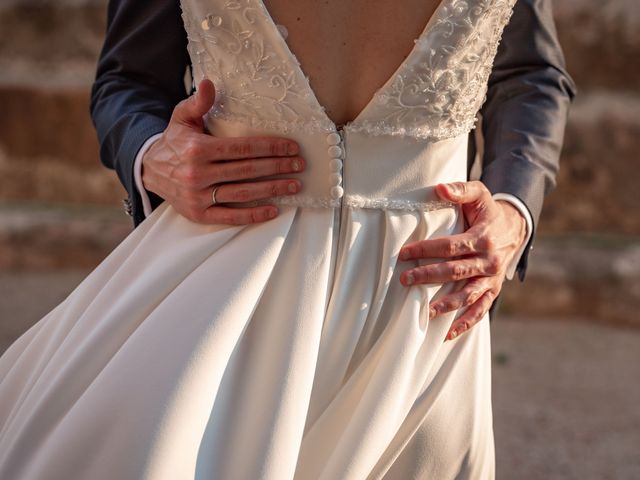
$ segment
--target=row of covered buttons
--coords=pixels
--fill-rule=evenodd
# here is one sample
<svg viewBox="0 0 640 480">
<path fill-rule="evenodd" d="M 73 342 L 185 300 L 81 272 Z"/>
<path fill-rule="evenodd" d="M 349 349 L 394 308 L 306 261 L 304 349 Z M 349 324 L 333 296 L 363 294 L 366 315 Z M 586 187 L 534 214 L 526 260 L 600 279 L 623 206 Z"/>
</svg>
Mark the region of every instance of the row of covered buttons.
<svg viewBox="0 0 640 480">
<path fill-rule="evenodd" d="M 340 198 L 345 194 L 342 185 L 342 168 L 343 164 L 342 160 L 343 156 L 343 149 L 341 146 L 341 136 L 337 133 L 334 132 L 327 135 L 327 143 L 329 144 L 328 151 L 329 156 L 331 159 L 329 164 L 330 174 L 330 181 L 331 187 L 330 192 L 331 198 L 336 199 Z"/>
</svg>

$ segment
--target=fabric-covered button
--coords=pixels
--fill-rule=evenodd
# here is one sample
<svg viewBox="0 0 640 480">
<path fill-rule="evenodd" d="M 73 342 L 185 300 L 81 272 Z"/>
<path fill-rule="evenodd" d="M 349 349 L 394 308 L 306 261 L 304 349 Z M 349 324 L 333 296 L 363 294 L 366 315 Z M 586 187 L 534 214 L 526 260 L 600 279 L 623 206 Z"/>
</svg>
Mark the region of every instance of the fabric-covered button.
<svg viewBox="0 0 640 480">
<path fill-rule="evenodd" d="M 340 185 L 340 184 L 342 181 L 342 175 L 339 173 L 333 173 L 331 174 L 330 175 L 330 180 L 333 185 Z"/>
<path fill-rule="evenodd" d="M 284 39 L 286 40 L 288 36 L 288 30 L 284 25 L 280 24 L 276 24 L 276 27 L 283 38 Z"/>
<path fill-rule="evenodd" d="M 340 143 L 341 139 L 340 135 L 337 133 L 329 133 L 326 138 L 327 144 L 333 146 L 333 145 L 337 145 Z"/>
<path fill-rule="evenodd" d="M 335 186 L 331 188 L 330 193 L 330 194 L 333 199 L 337 199 L 342 197 L 344 193 L 344 189 L 340 186 Z"/>
<path fill-rule="evenodd" d="M 342 160 L 338 158 L 334 158 L 329 162 L 330 171 L 335 172 L 340 172 L 342 168 L 343 164 Z"/>
<path fill-rule="evenodd" d="M 212 27 L 217 27 L 221 25 L 222 23 L 222 19 L 223 18 L 218 15 L 207 15 L 205 19 L 205 20 L 202 21 L 201 25 L 202 29 L 206 31 L 210 29 Z"/>
<path fill-rule="evenodd" d="M 342 153 L 342 149 L 338 146 L 337 145 L 333 145 L 328 148 L 328 152 L 331 157 L 336 158 L 341 158 Z"/>
</svg>

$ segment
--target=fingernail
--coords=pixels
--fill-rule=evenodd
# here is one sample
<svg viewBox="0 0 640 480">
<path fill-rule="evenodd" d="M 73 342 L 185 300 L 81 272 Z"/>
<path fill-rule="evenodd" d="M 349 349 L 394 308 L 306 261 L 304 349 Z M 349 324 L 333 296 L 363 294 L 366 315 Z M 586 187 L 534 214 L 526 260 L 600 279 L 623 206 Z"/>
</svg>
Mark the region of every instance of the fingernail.
<svg viewBox="0 0 640 480">
<path fill-rule="evenodd" d="M 411 285 L 413 284 L 415 279 L 414 278 L 413 274 L 410 273 L 405 276 L 405 284 L 407 285 Z"/>
<path fill-rule="evenodd" d="M 432 307 L 430 307 L 429 310 L 429 317 L 432 318 L 436 316 L 436 310 Z"/>
<path fill-rule="evenodd" d="M 454 338 L 458 335 L 458 331 L 454 329 L 454 330 L 451 331 L 449 335 L 449 339 L 453 339 Z"/>
<path fill-rule="evenodd" d="M 297 160 L 293 160 L 291 165 L 293 170 L 295 171 L 299 171 L 301 169 L 301 165 L 299 161 Z"/>
<path fill-rule="evenodd" d="M 400 260 L 405 260 L 409 259 L 410 255 L 410 252 L 407 250 L 401 250 L 399 254 L 399 255 Z"/>
<path fill-rule="evenodd" d="M 294 182 L 290 182 L 292 183 L 289 183 L 287 188 L 290 193 L 294 193 L 297 192 L 298 188 L 297 184 Z"/>
</svg>

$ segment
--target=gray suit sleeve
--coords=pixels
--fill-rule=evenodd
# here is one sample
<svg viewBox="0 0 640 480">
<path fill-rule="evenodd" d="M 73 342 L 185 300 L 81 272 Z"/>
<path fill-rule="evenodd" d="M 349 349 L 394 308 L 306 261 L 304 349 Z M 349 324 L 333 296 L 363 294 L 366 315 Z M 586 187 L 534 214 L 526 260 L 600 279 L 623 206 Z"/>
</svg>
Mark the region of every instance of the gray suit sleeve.
<svg viewBox="0 0 640 480">
<path fill-rule="evenodd" d="M 513 14 L 503 33 L 489 81 L 487 97 L 480 111 L 482 118 L 482 133 L 484 140 L 481 180 L 492 193 L 504 192 L 518 197 L 527 207 L 533 219 L 533 232 L 517 267 L 518 279 L 524 280 L 528 255 L 532 246 L 544 198 L 555 186 L 560 154 L 569 107 L 577 91 L 574 81 L 566 71 L 563 53 L 558 40 L 553 17 L 551 0 L 517 0 Z"/>
<path fill-rule="evenodd" d="M 183 27 L 179 2 L 168 0 L 154 1 L 122 0 L 110 0 L 108 5 L 107 28 L 104 44 L 98 61 L 95 80 L 91 90 L 90 114 L 97 132 L 100 148 L 100 159 L 104 165 L 115 170 L 128 193 L 134 225 L 138 225 L 144 218 L 142 200 L 135 186 L 133 168 L 136 155 L 143 143 L 152 135 L 161 132 L 167 127 L 174 107 L 181 100 L 187 97 L 183 76 L 190 63 L 187 48 L 187 37 Z M 163 199 L 149 191 L 152 207 L 157 207 Z"/>
</svg>

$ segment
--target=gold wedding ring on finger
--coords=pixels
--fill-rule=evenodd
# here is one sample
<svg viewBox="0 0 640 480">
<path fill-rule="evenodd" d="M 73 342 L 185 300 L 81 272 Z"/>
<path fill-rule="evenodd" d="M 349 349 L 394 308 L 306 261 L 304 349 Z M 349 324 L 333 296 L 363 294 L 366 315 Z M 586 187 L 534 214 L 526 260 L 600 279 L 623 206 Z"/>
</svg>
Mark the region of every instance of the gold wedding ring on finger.
<svg viewBox="0 0 640 480">
<path fill-rule="evenodd" d="M 212 205 L 216 205 L 218 202 L 216 198 L 216 194 L 218 189 L 220 188 L 221 184 L 217 184 L 219 185 L 214 185 L 212 191 Z"/>
</svg>

